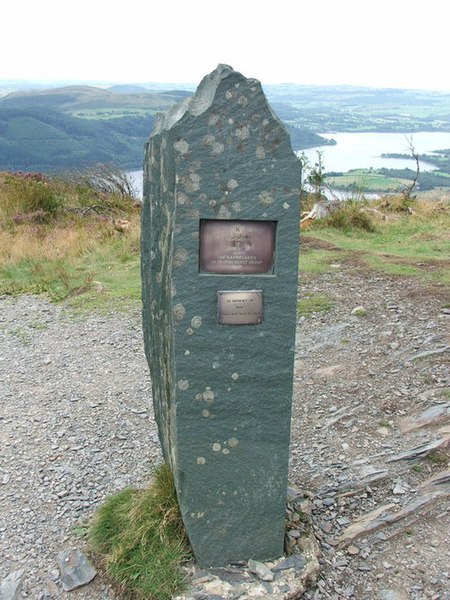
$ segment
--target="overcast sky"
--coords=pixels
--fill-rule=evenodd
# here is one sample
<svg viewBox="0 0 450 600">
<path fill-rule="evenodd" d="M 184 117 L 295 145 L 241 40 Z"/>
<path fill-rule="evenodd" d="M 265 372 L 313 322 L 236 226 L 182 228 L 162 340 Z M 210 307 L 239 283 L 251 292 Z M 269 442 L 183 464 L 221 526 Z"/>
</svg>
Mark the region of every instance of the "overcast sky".
<svg viewBox="0 0 450 600">
<path fill-rule="evenodd" d="M 448 0 L 429 0 L 420 3 L 410 0 L 281 0 L 273 2 L 258 0 L 120 0 L 6 0 L 1 6 L 0 59 L 0 79 L 47 81 L 176 82 L 197 83 L 220 63 L 228 64 L 248 77 L 256 77 L 264 84 L 286 82 L 309 84 L 348 84 L 380 87 L 400 87 L 450 90 L 450 27 L 447 15 Z"/>
</svg>

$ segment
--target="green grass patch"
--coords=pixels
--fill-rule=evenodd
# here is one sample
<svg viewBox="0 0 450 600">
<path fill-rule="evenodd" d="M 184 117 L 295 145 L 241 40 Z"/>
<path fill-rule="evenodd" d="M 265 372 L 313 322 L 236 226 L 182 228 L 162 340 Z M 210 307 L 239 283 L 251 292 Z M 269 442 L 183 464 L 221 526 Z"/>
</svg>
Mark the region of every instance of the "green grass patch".
<svg viewBox="0 0 450 600">
<path fill-rule="evenodd" d="M 319 295 L 312 296 L 308 296 L 297 301 L 297 312 L 298 316 L 307 316 L 313 313 L 320 312 L 328 311 L 333 308 L 334 304 L 327 296 Z"/>
<path fill-rule="evenodd" d="M 179 511 L 171 471 L 164 465 L 156 472 L 154 484 L 147 490 L 126 489 L 115 495 L 108 498 L 96 512 L 89 534 L 91 548 L 109 576 L 119 587 L 140 599 L 168 600 L 183 587 L 185 577 L 180 569 L 180 564 L 191 556 L 189 547 Z"/>
<path fill-rule="evenodd" d="M 448 456 L 444 451 L 438 451 L 436 450 L 426 455 L 426 460 L 435 465 L 446 465 L 448 462 L 449 457 Z"/>
<path fill-rule="evenodd" d="M 313 222 L 311 228 L 301 233 L 305 238 L 309 237 L 330 246 L 334 251 L 321 250 L 307 252 L 300 256 L 300 267 L 302 271 L 302 259 L 311 264 L 311 271 L 317 267 L 317 271 L 336 259 L 336 253 L 341 263 L 350 260 L 390 274 L 417 277 L 428 282 L 433 281 L 449 284 L 450 280 L 449 258 L 450 254 L 450 211 L 437 205 L 435 209 L 416 203 L 413 208 L 413 214 L 401 213 L 383 213 L 375 202 L 361 205 L 361 209 L 370 209 L 370 214 L 376 218 L 374 230 L 370 231 L 343 224 L 329 218 Z M 384 221 L 379 215 L 385 215 Z M 337 254 L 335 248 L 340 250 Z"/>
<path fill-rule="evenodd" d="M 317 275 L 331 271 L 334 267 L 330 266 L 342 258 L 342 253 L 330 251 L 319 249 L 321 250 L 304 251 L 300 250 L 299 263 L 299 269 L 301 274 L 315 274 Z"/>
<path fill-rule="evenodd" d="M 364 169 L 356 169 L 338 176 L 330 177 L 327 180 L 329 186 L 337 189 L 354 190 L 361 193 L 368 192 L 390 192 L 400 190 L 402 186 L 410 184 L 410 180 L 392 177 L 388 177 L 375 171 Z"/>
<path fill-rule="evenodd" d="M 45 294 L 53 301 L 66 300 L 71 307 L 86 310 L 135 305 L 137 306 L 141 299 L 140 258 L 137 251 L 131 256 L 123 248 L 123 243 L 110 244 L 106 243 L 103 249 L 97 249 L 75 258 L 51 259 L 26 259 L 0 266 L 0 294 L 17 295 L 25 293 L 38 294 Z"/>
</svg>

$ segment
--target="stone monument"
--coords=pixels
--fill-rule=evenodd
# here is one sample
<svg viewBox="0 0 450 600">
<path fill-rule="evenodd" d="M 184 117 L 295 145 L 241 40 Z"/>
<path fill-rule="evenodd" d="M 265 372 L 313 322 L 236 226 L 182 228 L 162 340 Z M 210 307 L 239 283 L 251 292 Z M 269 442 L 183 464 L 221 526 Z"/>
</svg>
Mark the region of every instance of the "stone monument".
<svg viewBox="0 0 450 600">
<path fill-rule="evenodd" d="M 269 106 L 258 80 L 248 79 L 225 64 L 204 78 L 194 95 L 157 120 L 146 148 L 142 224 L 142 269 L 144 341 L 152 380 L 154 405 L 164 457 L 171 466 L 182 516 L 196 559 L 201 566 L 218 566 L 249 559 L 268 560 L 282 556 L 288 468 L 298 262 L 300 163 L 291 148 L 289 134 Z"/>
</svg>

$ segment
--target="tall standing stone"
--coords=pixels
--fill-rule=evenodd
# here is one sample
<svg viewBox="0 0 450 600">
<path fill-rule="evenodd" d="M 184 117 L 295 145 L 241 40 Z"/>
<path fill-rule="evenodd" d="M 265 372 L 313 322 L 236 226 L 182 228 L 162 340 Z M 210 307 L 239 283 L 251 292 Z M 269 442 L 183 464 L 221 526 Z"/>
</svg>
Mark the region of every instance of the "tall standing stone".
<svg viewBox="0 0 450 600">
<path fill-rule="evenodd" d="M 142 222 L 142 265 L 144 342 L 153 385 L 153 400 L 164 456 L 172 468 L 181 512 L 195 556 L 201 566 L 215 566 L 246 559 L 267 560 L 282 555 L 283 549 L 290 425 L 298 263 L 300 164 L 291 148 L 288 133 L 269 106 L 258 81 L 246 78 L 226 65 L 222 65 L 204 78 L 194 95 L 158 119 L 146 149 Z"/>
</svg>

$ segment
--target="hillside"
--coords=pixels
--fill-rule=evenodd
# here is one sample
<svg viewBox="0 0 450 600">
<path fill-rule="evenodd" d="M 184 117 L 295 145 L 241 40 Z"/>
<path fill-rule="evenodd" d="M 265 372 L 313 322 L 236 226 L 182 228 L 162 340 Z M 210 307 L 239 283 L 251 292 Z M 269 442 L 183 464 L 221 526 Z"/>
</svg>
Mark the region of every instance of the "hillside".
<svg viewBox="0 0 450 600">
<path fill-rule="evenodd" d="M 156 112 L 166 111 L 174 104 L 191 94 L 185 90 L 167 90 L 159 92 L 151 92 L 131 86 L 117 86 L 111 90 L 86 86 L 67 86 L 59 88 L 12 93 L 0 99 L 0 170 L 16 170 L 54 172 L 62 169 L 77 168 L 97 162 L 115 163 L 123 169 L 141 167 L 144 144 L 153 128 L 153 119 Z M 294 149 L 299 150 L 327 142 L 304 126 L 298 128 L 289 122 L 288 127 Z"/>
</svg>

